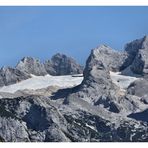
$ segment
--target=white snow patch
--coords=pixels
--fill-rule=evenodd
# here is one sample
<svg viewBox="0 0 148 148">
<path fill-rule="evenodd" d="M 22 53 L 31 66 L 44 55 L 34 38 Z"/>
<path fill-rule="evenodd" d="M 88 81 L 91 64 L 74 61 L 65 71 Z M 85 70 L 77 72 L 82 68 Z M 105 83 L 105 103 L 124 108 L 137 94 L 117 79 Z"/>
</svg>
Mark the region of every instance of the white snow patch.
<svg viewBox="0 0 148 148">
<path fill-rule="evenodd" d="M 26 80 L 22 81 L 18 83 L 7 86 L 2 87 L 0 88 L 0 92 L 14 93 L 19 90 L 29 89 L 30 90 L 35 90 L 45 88 L 49 86 L 57 86 L 62 88 L 66 88 L 73 87 L 78 85 L 82 83 L 83 77 L 81 73 L 80 75 L 76 75 L 72 76 L 73 75 L 58 76 L 54 76 L 48 75 L 44 76 L 40 76 L 30 75 L 33 77 Z M 116 72 L 110 72 L 110 74 L 112 81 L 122 89 L 126 89 L 131 83 L 138 79 L 139 78 L 128 76 L 120 75 L 120 73 L 119 72 L 115 73 Z"/>
<path fill-rule="evenodd" d="M 59 76 L 54 76 L 48 75 L 44 76 L 40 76 L 30 75 L 33 77 L 26 80 L 22 81 L 18 83 L 7 86 L 2 87 L 0 88 L 0 92 L 3 92 L 14 93 L 19 90 L 29 89 L 30 90 L 35 90 L 48 87 L 49 86 L 56 86 L 60 87 L 65 88 L 76 86 L 80 84 L 81 84 L 81 83 L 83 79 L 83 77 L 79 77 L 82 75 L 79 76 L 79 75 L 76 77 L 71 76 L 73 75 Z"/>
<path fill-rule="evenodd" d="M 130 76 L 120 75 L 120 72 L 111 72 L 110 70 L 110 75 L 113 82 L 114 83 L 122 89 L 126 89 L 131 83 L 140 78 Z"/>
<path fill-rule="evenodd" d="M 86 122 L 86 126 L 92 129 L 93 130 L 98 131 L 95 129 L 96 128 L 92 126 L 87 124 Z"/>
</svg>

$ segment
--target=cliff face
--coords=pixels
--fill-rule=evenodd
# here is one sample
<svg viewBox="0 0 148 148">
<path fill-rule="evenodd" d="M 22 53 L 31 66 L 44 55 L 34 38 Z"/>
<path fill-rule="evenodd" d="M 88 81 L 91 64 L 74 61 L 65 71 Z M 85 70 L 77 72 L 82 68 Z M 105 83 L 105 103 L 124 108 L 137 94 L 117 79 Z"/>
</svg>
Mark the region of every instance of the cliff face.
<svg viewBox="0 0 148 148">
<path fill-rule="evenodd" d="M 29 74 L 33 74 L 39 76 L 43 76 L 47 74 L 46 70 L 45 69 L 43 64 L 38 60 L 34 58 L 30 57 L 26 57 L 24 58 L 17 64 L 16 69 L 20 70 L 21 71 Z"/>
<path fill-rule="evenodd" d="M 148 74 L 148 58 L 147 60 L 148 54 L 148 36 L 143 37 L 142 39 L 138 39 L 131 42 L 127 44 L 126 43 L 125 50 L 126 51 L 128 56 L 127 57 L 122 67 L 127 68 L 122 72 L 124 73 L 125 71 L 125 74 L 128 68 L 129 73 L 132 72 L 133 74 L 146 75 Z"/>
<path fill-rule="evenodd" d="M 54 55 L 51 59 L 52 60 L 49 60 L 44 63 L 46 71 L 51 75 L 67 75 L 78 74 L 82 74 L 83 72 L 83 67 L 81 66 L 77 63 L 76 62 L 75 60 L 71 58 L 66 56 L 67 55 L 61 54 L 57 53 L 59 54 Z"/>
<path fill-rule="evenodd" d="M 25 73 L 13 68 L 9 67 L 2 67 L 0 70 L 0 86 L 3 87 L 1 86 L 6 86 L 12 84 L 17 83 L 23 80 L 25 80 L 31 77 L 30 76 L 30 75 Z"/>
</svg>

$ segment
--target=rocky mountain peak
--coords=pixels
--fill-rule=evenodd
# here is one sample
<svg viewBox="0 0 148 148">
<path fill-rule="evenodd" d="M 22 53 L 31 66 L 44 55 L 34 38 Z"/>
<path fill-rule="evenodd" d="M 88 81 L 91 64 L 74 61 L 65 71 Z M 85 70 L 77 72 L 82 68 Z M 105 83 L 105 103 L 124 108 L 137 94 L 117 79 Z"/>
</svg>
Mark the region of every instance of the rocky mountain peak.
<svg viewBox="0 0 148 148">
<path fill-rule="evenodd" d="M 63 54 L 58 53 L 54 55 L 51 59 L 51 60 L 46 61 L 44 64 L 46 70 L 49 74 L 54 75 L 64 75 L 79 74 L 83 73 L 83 67 L 78 64 L 74 59 Z"/>
<path fill-rule="evenodd" d="M 31 63 L 36 62 L 41 62 L 39 60 L 34 58 L 35 57 L 31 57 L 27 56 L 29 57 L 23 57 L 20 62 L 27 63 L 31 62 L 29 63 L 33 62 Z"/>
<path fill-rule="evenodd" d="M 0 70 L 1 71 L 6 72 L 8 70 L 13 69 L 11 67 L 7 66 L 3 66 Z"/>
<path fill-rule="evenodd" d="M 33 74 L 38 76 L 42 75 L 46 75 L 47 73 L 45 69 L 43 64 L 37 59 L 30 57 L 25 57 L 17 64 L 16 69 L 17 69 L 21 71 L 29 74 Z"/>
<path fill-rule="evenodd" d="M 86 62 L 86 66 L 85 66 L 83 74 L 84 78 L 77 91 L 71 94 L 66 98 L 66 102 L 67 102 L 70 104 L 74 102 L 77 102 L 77 100 L 82 99 L 87 102 L 91 104 L 101 106 L 101 105 L 105 107 L 105 108 L 108 107 L 108 109 L 114 112 L 118 112 L 119 111 L 117 105 L 113 102 L 113 98 L 111 96 L 112 91 L 114 92 L 116 91 L 116 87 L 115 86 L 112 82 L 111 77 L 110 79 L 109 67 L 102 62 L 104 62 L 102 59 L 102 55 L 100 55 L 100 50 L 102 51 L 101 47 L 102 48 L 109 48 L 107 47 L 101 46 L 100 48 L 96 48 L 92 50 Z"/>
<path fill-rule="evenodd" d="M 148 58 L 147 60 L 148 54 L 148 36 L 144 36 L 143 38 L 139 39 L 137 39 L 127 44 L 126 43 L 125 50 L 127 53 L 127 57 L 123 65 L 125 65 L 123 66 L 127 68 L 123 71 L 123 75 L 124 74 L 130 75 L 128 74 L 131 73 L 141 75 L 147 75 L 148 73 Z"/>
<path fill-rule="evenodd" d="M 51 60 L 53 60 L 57 58 L 68 58 L 65 54 L 57 53 L 56 54 L 52 56 Z"/>
<path fill-rule="evenodd" d="M 124 61 L 126 57 L 125 53 L 124 52 L 120 52 L 116 50 L 115 50 L 110 47 L 106 45 L 101 45 L 96 48 L 92 49 L 91 54 L 91 56 L 101 61 L 106 68 L 107 69 L 110 71 L 114 71 L 115 72 L 120 71 Z"/>
<path fill-rule="evenodd" d="M 148 35 L 144 36 L 143 39 L 142 48 L 147 48 L 148 50 Z"/>
<path fill-rule="evenodd" d="M 133 54 L 134 57 L 136 53 L 141 49 L 147 49 L 148 47 L 148 36 L 147 35 L 142 38 L 134 40 L 130 42 L 125 45 L 125 51 L 129 54 Z"/>
<path fill-rule="evenodd" d="M 100 57 L 100 49 L 102 49 L 102 47 L 100 48 L 96 48 L 91 50 L 91 53 L 86 62 L 86 65 L 83 73 L 84 77 L 84 79 L 89 77 L 92 76 L 97 77 L 99 76 L 96 76 L 100 74 L 95 71 L 101 70 L 105 70 L 106 72 L 106 69 L 103 62 Z"/>
</svg>

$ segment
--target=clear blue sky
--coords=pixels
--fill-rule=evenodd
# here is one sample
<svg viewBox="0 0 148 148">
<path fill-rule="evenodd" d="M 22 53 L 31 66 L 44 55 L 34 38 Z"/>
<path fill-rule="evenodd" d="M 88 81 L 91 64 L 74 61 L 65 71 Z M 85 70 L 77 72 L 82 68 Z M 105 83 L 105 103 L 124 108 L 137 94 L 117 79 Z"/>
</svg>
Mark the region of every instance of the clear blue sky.
<svg viewBox="0 0 148 148">
<path fill-rule="evenodd" d="M 31 56 L 42 59 L 41 61 L 48 59 L 54 54 L 58 52 L 67 54 L 73 57 L 80 63 L 84 63 L 89 54 L 91 49 L 94 48 L 100 44 L 106 44 L 115 49 L 119 50 L 123 49 L 125 43 L 137 38 L 140 38 L 147 34 L 148 34 L 148 7 L 0 7 L 0 66 L 6 65 L 8 66 L 12 66 L 16 65 L 17 61 L 26 56 Z"/>
</svg>

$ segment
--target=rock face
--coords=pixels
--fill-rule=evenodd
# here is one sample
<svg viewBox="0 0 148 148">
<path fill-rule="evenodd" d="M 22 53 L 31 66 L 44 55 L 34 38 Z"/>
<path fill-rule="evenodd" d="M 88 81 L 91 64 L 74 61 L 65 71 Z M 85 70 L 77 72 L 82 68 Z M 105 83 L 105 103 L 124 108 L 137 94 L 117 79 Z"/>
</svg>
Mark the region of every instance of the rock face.
<svg viewBox="0 0 148 148">
<path fill-rule="evenodd" d="M 132 83 L 131 84 L 128 88 L 128 90 L 127 90 L 129 94 L 137 96 L 141 99 L 140 100 L 146 104 L 148 104 L 148 90 L 147 92 L 148 86 L 148 81 L 145 79 L 140 79 Z"/>
<path fill-rule="evenodd" d="M 147 75 L 148 73 L 148 58 L 147 60 L 148 54 L 148 36 L 143 37 L 142 39 L 138 39 L 131 42 L 127 44 L 126 43 L 125 50 L 127 53 L 127 57 L 122 67 L 122 69 L 126 69 L 125 68 L 127 69 L 123 71 L 126 71 L 128 68 L 128 72 L 129 70 L 135 74 L 143 75 Z"/>
<path fill-rule="evenodd" d="M 95 107 L 94 108 L 89 104 L 80 100 L 79 101 L 77 105 L 59 105 L 47 98 L 39 96 L 30 96 L 26 98 L 22 97 L 11 99 L 1 99 L 0 102 L 0 137 L 1 141 L 10 142 L 14 141 L 17 142 L 26 142 L 24 141 L 33 142 L 88 142 L 96 142 L 103 141 L 101 142 L 109 141 L 147 141 L 148 139 L 146 135 L 148 131 L 146 123 L 142 123 L 126 118 L 121 117 L 115 114 L 110 113 L 102 109 Z"/>
<path fill-rule="evenodd" d="M 18 70 L 10 67 L 2 67 L 0 70 L 0 87 L 7 85 L 14 84 L 14 83 L 18 83 L 20 81 L 25 80 L 31 77 L 29 76 L 31 75 L 29 75 Z"/>
<path fill-rule="evenodd" d="M 59 141 L 70 141 L 68 140 L 70 139 L 65 136 L 64 131 L 66 126 L 66 122 L 62 115 L 61 115 L 55 107 L 51 104 L 49 99 L 43 97 L 37 96 L 32 96 L 24 98 L 22 97 L 14 99 L 1 99 L 0 102 L 1 106 L 2 106 L 0 114 L 1 115 L 0 120 L 0 135 L 4 140 L 8 142 L 13 141 L 20 141 L 18 142 L 27 141 L 39 141 L 37 142 L 46 141 L 50 142 Z M 58 126 L 61 125 L 60 127 Z"/>
<path fill-rule="evenodd" d="M 52 60 L 49 60 L 44 63 L 46 71 L 51 75 L 65 75 L 78 74 L 82 74 L 83 72 L 83 67 L 78 64 L 77 64 L 75 60 L 71 58 L 66 56 L 67 55 L 61 54 L 57 53 L 59 54 L 54 55 L 51 59 Z"/>
<path fill-rule="evenodd" d="M 94 52 L 97 52 L 93 54 L 96 55 L 96 58 L 101 61 L 102 61 L 103 64 L 108 70 L 116 72 L 119 71 L 121 71 L 122 66 L 126 58 L 127 54 L 124 52 L 120 52 L 116 50 L 114 50 L 108 46 L 104 45 L 100 45 L 100 46 L 94 49 Z"/>
<path fill-rule="evenodd" d="M 139 102 L 137 99 L 133 98 L 130 96 L 126 96 L 126 93 L 122 90 L 116 85 L 112 82 L 109 71 L 110 67 L 104 66 L 101 58 L 99 58 L 100 56 L 100 48 L 95 48 L 97 49 L 93 49 L 86 63 L 86 66 L 84 70 L 84 79 L 80 85 L 72 90 L 70 94 L 66 97 L 65 102 L 66 104 L 70 104 L 74 102 L 73 101 L 77 100 L 82 99 L 95 106 L 101 107 L 105 108 L 111 112 L 117 113 L 122 112 L 123 114 L 127 114 L 141 109 L 139 105 L 140 100 Z"/>
<path fill-rule="evenodd" d="M 83 75 L 84 75 L 84 79 L 81 85 L 81 89 L 85 91 L 87 89 L 90 93 L 91 94 L 98 98 L 94 98 L 93 96 L 93 100 L 94 102 L 103 95 L 109 95 L 108 89 L 114 89 L 114 87 L 113 83 L 112 83 L 110 78 L 109 71 L 106 66 L 104 66 L 103 62 L 99 57 L 98 59 L 100 48 L 96 49 L 94 49 L 92 50 L 90 55 L 86 63 L 86 67 L 85 67 Z M 92 88 L 92 93 L 91 91 Z"/>
<path fill-rule="evenodd" d="M 47 74 L 46 70 L 45 69 L 43 64 L 42 63 L 41 64 L 39 60 L 31 57 L 26 57 L 24 58 L 17 64 L 16 69 L 20 70 L 21 71 L 29 74 L 33 74 L 39 76 L 43 76 Z"/>
</svg>

